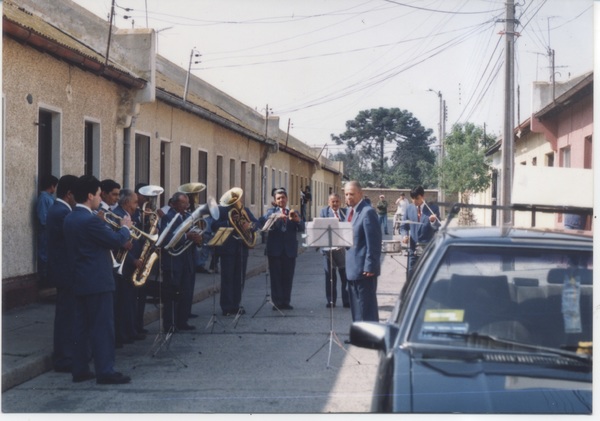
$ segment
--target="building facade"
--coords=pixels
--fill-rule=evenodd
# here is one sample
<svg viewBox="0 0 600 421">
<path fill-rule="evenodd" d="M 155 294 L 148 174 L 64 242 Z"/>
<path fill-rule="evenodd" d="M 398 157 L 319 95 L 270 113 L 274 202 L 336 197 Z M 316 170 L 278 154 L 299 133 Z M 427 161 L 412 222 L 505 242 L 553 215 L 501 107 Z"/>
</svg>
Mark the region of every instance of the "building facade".
<svg viewBox="0 0 600 421">
<path fill-rule="evenodd" d="M 39 178 L 45 175 L 90 174 L 100 179 L 113 179 L 128 189 L 141 182 L 161 186 L 166 190 L 159 200 L 162 205 L 183 183 L 201 182 L 208 186 L 199 199 L 202 204 L 211 196 L 217 199 L 233 186 L 244 189 L 244 203 L 259 217 L 270 204 L 272 187 L 286 187 L 290 193 L 290 206 L 300 209 L 300 189 L 309 184 L 313 190 L 341 190 L 342 165 L 319 156 L 319 152 L 281 130 L 278 117 L 264 116 L 155 53 L 156 33 L 151 29 L 109 29 L 108 23 L 68 0 L 8 0 L 3 2 L 3 62 L 2 270 L 3 304 L 5 309 L 37 300 L 38 295 L 36 257 L 36 206 Z M 327 197 L 313 197 L 313 207 L 324 206 Z"/>
</svg>

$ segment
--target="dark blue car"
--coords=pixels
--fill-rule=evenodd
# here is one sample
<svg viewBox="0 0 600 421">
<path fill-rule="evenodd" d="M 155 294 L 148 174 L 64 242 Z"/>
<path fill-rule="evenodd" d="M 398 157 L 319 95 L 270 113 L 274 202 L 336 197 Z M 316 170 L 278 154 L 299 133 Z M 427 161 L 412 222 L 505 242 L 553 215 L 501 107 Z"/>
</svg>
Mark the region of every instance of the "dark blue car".
<svg viewBox="0 0 600 421">
<path fill-rule="evenodd" d="M 486 228 L 457 228 L 441 230 L 424 251 L 412 277 L 403 290 L 389 321 L 385 323 L 357 322 L 351 326 L 350 340 L 353 345 L 380 350 L 381 357 L 372 405 L 373 412 L 436 413 L 495 413 L 592 414 L 592 240 L 589 236 L 542 230 Z"/>
</svg>

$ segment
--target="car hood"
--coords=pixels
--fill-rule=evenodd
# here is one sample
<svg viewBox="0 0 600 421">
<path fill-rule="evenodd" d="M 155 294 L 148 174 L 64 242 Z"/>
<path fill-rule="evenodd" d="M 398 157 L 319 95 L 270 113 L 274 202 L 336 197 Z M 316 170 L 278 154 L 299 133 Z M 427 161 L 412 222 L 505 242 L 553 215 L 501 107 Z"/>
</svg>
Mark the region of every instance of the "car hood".
<svg viewBox="0 0 600 421">
<path fill-rule="evenodd" d="M 407 374 L 396 376 L 399 393 L 408 392 L 412 397 L 406 402 L 411 408 L 409 412 L 478 413 L 592 413 L 592 377 L 591 366 L 562 367 L 552 364 L 544 364 L 492 362 L 482 360 L 470 361 L 460 360 L 426 359 L 421 358 L 412 360 L 411 368 Z M 411 390 L 402 390 L 403 376 L 406 387 L 410 384 Z"/>
</svg>

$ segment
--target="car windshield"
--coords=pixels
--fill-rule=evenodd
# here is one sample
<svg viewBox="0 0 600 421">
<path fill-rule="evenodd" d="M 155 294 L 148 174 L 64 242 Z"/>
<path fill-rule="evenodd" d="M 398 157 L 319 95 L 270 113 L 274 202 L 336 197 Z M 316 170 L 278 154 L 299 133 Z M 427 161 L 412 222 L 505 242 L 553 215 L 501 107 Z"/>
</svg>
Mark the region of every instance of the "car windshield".
<svg viewBox="0 0 600 421">
<path fill-rule="evenodd" d="M 592 250 L 555 250 L 514 247 L 473 247 L 455 246 L 448 249 L 441 262 L 421 301 L 410 335 L 410 342 L 429 343 L 463 346 L 490 346 L 491 341 L 465 341 L 466 337 L 487 336 L 535 346 L 581 352 L 591 352 L 592 338 Z"/>
</svg>

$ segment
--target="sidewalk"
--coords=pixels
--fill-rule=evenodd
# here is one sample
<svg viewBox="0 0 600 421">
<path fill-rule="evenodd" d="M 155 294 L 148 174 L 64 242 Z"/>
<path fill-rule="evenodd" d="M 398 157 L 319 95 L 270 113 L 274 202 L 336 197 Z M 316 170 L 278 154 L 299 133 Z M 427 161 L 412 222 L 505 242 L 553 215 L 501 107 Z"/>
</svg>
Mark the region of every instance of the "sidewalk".
<svg viewBox="0 0 600 421">
<path fill-rule="evenodd" d="M 55 303 L 49 299 L 45 301 L 10 310 L 2 315 L 2 392 L 53 369 L 52 364 L 53 330 Z M 196 303 L 206 299 L 220 292 L 220 274 L 201 274 L 197 273 L 193 302 Z M 264 254 L 264 244 L 259 244 L 249 251 L 247 271 L 247 279 L 266 271 L 266 258 Z M 147 304 L 144 319 L 146 325 L 159 319 L 159 308 L 153 304 Z M 301 246 L 299 252 L 304 250 Z"/>
</svg>

